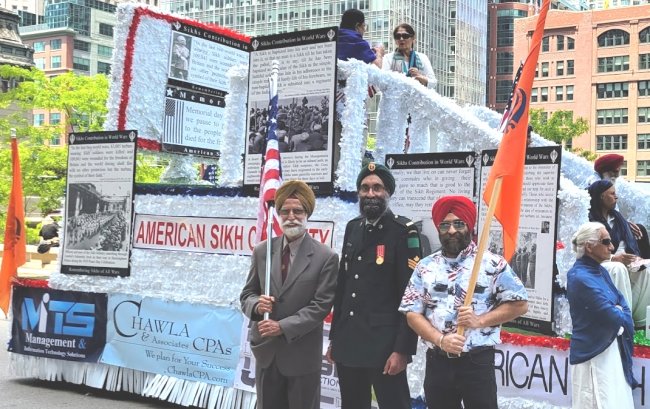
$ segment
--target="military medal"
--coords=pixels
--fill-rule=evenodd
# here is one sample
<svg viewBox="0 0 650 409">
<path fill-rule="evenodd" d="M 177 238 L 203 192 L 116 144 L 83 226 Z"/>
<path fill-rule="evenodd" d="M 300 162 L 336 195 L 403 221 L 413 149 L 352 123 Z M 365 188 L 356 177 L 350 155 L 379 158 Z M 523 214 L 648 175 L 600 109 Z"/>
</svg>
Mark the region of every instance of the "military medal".
<svg viewBox="0 0 650 409">
<path fill-rule="evenodd" d="M 380 265 L 383 264 L 384 260 L 385 252 L 385 245 L 381 244 L 383 245 L 377 245 L 376 252 L 376 264 Z"/>
</svg>

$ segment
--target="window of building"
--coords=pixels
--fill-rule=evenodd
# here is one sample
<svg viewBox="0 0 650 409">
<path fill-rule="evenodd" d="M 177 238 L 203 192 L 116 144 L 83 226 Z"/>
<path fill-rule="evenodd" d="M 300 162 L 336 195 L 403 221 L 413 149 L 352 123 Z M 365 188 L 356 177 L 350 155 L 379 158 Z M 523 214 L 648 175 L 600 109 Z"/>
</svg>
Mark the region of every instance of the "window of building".
<svg viewBox="0 0 650 409">
<path fill-rule="evenodd" d="M 598 47 L 606 47 L 626 45 L 630 43 L 630 38 L 629 33 L 619 29 L 614 29 L 606 32 L 602 34 L 598 37 Z"/>
<path fill-rule="evenodd" d="M 51 59 L 51 68 L 53 69 L 57 68 L 61 68 L 61 56 L 52 56 Z"/>
<path fill-rule="evenodd" d="M 557 86 L 556 89 L 556 101 L 563 101 L 564 99 L 564 87 L 562 86 Z"/>
<path fill-rule="evenodd" d="M 556 36 L 556 42 L 557 40 L 556 47 L 557 51 L 563 51 L 565 47 L 565 38 L 563 35 L 560 35 Z"/>
<path fill-rule="evenodd" d="M 572 138 L 564 141 L 565 143 L 565 147 L 567 150 L 571 150 L 572 148 Z"/>
<path fill-rule="evenodd" d="M 557 61 L 556 64 L 556 75 L 559 76 L 563 76 L 564 74 L 564 61 Z"/>
<path fill-rule="evenodd" d="M 103 23 L 99 23 L 99 34 L 111 37 L 113 37 L 113 26 L 108 24 Z"/>
<path fill-rule="evenodd" d="M 644 29 L 639 33 L 639 37 L 640 43 L 650 43 L 650 27 L 648 27 Z"/>
<path fill-rule="evenodd" d="M 650 81 L 646 80 L 642 81 L 638 81 L 637 85 L 639 97 L 644 96 L 650 96 Z"/>
<path fill-rule="evenodd" d="M 57 136 L 55 136 L 50 139 L 50 146 L 57 146 L 61 145 L 61 138 Z"/>
<path fill-rule="evenodd" d="M 547 102 L 548 100 L 548 87 L 541 87 L 540 89 L 540 93 L 541 97 L 540 98 L 541 102 Z"/>
<path fill-rule="evenodd" d="M 62 43 L 61 39 L 54 39 L 50 40 L 50 49 L 53 50 L 60 50 L 62 45 Z"/>
<path fill-rule="evenodd" d="M 97 71 L 98 73 L 102 73 L 104 74 L 109 75 L 111 70 L 111 64 L 99 61 L 98 60 L 97 67 Z"/>
<path fill-rule="evenodd" d="M 637 111 L 638 113 L 638 122 L 641 123 L 650 123 L 650 107 L 638 107 Z"/>
<path fill-rule="evenodd" d="M 538 89 L 536 88 L 532 88 L 531 91 L 531 103 L 539 102 L 538 101 Z"/>
<path fill-rule="evenodd" d="M 601 125 L 610 124 L 624 124 L 628 123 L 628 108 L 619 108 L 617 109 L 601 109 L 597 110 L 597 124 Z"/>
<path fill-rule="evenodd" d="M 629 70 L 629 56 L 613 56 L 611 57 L 604 57 L 598 58 L 598 73 L 606 72 L 625 71 Z"/>
<path fill-rule="evenodd" d="M 35 58 L 34 61 L 35 67 L 41 70 L 45 70 L 45 58 Z"/>
<path fill-rule="evenodd" d="M 39 41 L 40 42 L 35 42 L 33 43 L 33 47 L 35 52 L 44 52 L 45 50 L 45 42 Z"/>
<path fill-rule="evenodd" d="M 650 54 L 640 54 L 639 57 L 639 69 L 641 70 L 645 70 L 650 69 Z"/>
<path fill-rule="evenodd" d="M 650 160 L 640 160 L 638 161 L 637 162 L 637 171 L 636 175 L 639 176 L 650 176 Z"/>
<path fill-rule="evenodd" d="M 45 120 L 45 115 L 44 113 L 40 113 L 38 114 L 34 114 L 33 117 L 33 125 L 36 126 L 41 126 L 44 124 Z"/>
<path fill-rule="evenodd" d="M 637 137 L 637 149 L 650 149 L 650 134 L 646 133 L 647 134 L 638 134 Z"/>
<path fill-rule="evenodd" d="M 574 60 L 567 60 L 567 75 L 574 75 Z"/>
<path fill-rule="evenodd" d="M 90 43 L 83 41 L 74 39 L 74 49 L 77 50 L 88 52 L 90 51 Z"/>
<path fill-rule="evenodd" d="M 549 42 L 550 37 L 547 36 L 542 39 L 542 46 L 541 51 L 544 52 L 548 52 L 550 49 L 550 45 L 549 47 L 550 40 Z"/>
<path fill-rule="evenodd" d="M 52 125 L 56 125 L 60 124 L 61 120 L 61 114 L 56 112 L 52 112 L 51 114 L 50 112 L 50 119 L 49 124 Z"/>
<path fill-rule="evenodd" d="M 106 57 L 110 57 L 112 56 L 113 48 L 108 46 L 98 45 L 98 55 L 101 56 Z"/>
<path fill-rule="evenodd" d="M 628 161 L 624 160 L 622 166 L 621 164 L 620 172 L 620 176 L 627 176 L 627 162 Z"/>
<path fill-rule="evenodd" d="M 597 136 L 596 150 L 627 150 L 627 142 L 628 136 L 625 134 L 620 134 L 618 135 L 601 135 Z"/>
<path fill-rule="evenodd" d="M 90 71 L 90 60 L 86 58 L 78 57 L 73 57 L 73 68 L 77 70 L 86 71 Z"/>
<path fill-rule="evenodd" d="M 513 74 L 514 56 L 514 52 L 498 52 L 497 55 L 497 67 L 496 65 L 497 74 Z"/>
<path fill-rule="evenodd" d="M 629 91 L 629 84 L 626 82 L 616 82 L 618 83 L 613 83 L 597 84 L 597 99 L 617 98 L 628 97 Z"/>
<path fill-rule="evenodd" d="M 571 38 L 572 37 L 567 37 L 567 50 L 574 50 L 575 48 L 575 39 Z"/>
<path fill-rule="evenodd" d="M 548 77 L 549 75 L 549 62 L 543 62 L 541 63 L 542 77 Z"/>
<path fill-rule="evenodd" d="M 567 85 L 566 88 L 566 100 L 569 101 L 573 101 L 574 90 L 574 86 L 572 85 Z"/>
<path fill-rule="evenodd" d="M 507 103 L 509 99 L 512 88 L 512 81 L 508 80 L 498 80 L 496 83 L 496 92 L 495 97 L 497 103 Z"/>
</svg>

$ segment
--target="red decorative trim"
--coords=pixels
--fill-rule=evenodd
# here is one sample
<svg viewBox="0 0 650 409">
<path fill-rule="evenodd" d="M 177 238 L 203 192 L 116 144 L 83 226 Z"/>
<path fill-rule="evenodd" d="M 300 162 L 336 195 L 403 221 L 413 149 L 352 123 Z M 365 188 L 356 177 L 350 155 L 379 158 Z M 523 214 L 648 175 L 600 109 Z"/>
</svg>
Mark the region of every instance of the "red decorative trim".
<svg viewBox="0 0 650 409">
<path fill-rule="evenodd" d="M 129 102 L 129 97 L 132 80 L 132 73 L 135 43 L 135 38 L 142 16 L 146 16 L 166 21 L 170 23 L 180 21 L 185 24 L 190 25 L 214 32 L 227 37 L 249 44 L 251 39 L 250 37 L 230 29 L 212 24 L 208 24 L 188 19 L 177 17 L 156 12 L 148 8 L 141 7 L 137 7 L 134 12 L 133 19 L 130 26 L 125 46 L 125 55 L 122 79 L 122 85 L 121 98 L 118 111 L 117 126 L 117 130 L 125 130 L 126 122 L 126 112 Z"/>
<path fill-rule="evenodd" d="M 157 140 L 149 139 L 145 139 L 139 138 L 137 144 L 138 148 L 141 149 L 149 150 L 154 151 L 160 151 L 161 149 L 161 145 Z"/>
<path fill-rule="evenodd" d="M 633 353 L 634 357 L 646 359 L 650 359 L 650 347 L 646 346 L 635 345 Z"/>
<path fill-rule="evenodd" d="M 48 280 L 40 279 L 31 279 L 14 277 L 12 281 L 14 285 L 23 287 L 42 288 L 49 288 Z"/>
<path fill-rule="evenodd" d="M 533 346 L 557 349 L 558 350 L 568 350 L 570 341 L 568 339 L 555 337 L 541 336 L 521 334 L 513 333 L 501 330 L 501 342 L 519 346 Z"/>
</svg>

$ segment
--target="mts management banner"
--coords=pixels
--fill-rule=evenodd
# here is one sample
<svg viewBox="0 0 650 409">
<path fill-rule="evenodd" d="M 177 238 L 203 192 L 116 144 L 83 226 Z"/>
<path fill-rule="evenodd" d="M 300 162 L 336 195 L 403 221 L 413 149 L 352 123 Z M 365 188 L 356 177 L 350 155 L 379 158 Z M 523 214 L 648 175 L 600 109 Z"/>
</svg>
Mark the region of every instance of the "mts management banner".
<svg viewBox="0 0 650 409">
<path fill-rule="evenodd" d="M 108 305 L 109 318 L 107 328 L 107 343 L 99 362 L 193 381 L 197 381 L 224 386 L 232 386 L 240 352 L 240 335 L 243 317 L 240 311 L 233 308 L 168 301 L 159 299 L 145 298 L 135 295 L 115 294 L 109 296 Z"/>
<path fill-rule="evenodd" d="M 105 343 L 106 335 L 106 318 L 107 298 L 106 294 L 88 293 L 56 290 L 48 288 L 38 288 L 14 286 L 12 305 L 13 310 L 12 335 L 8 350 L 20 354 L 74 361 L 97 362 Z"/>
<path fill-rule="evenodd" d="M 256 228 L 256 219 L 240 219 L 193 217 L 184 217 L 136 214 L 133 241 L 133 248 L 198 252 L 233 255 L 251 255 L 255 246 Z M 330 222 L 309 221 L 307 231 L 313 238 L 332 248 L 334 223 Z"/>
</svg>

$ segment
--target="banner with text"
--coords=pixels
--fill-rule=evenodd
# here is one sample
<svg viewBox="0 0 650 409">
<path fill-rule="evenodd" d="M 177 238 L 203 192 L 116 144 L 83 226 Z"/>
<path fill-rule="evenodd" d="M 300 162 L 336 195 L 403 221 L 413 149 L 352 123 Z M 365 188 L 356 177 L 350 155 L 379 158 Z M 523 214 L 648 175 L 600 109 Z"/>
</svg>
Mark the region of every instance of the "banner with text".
<svg viewBox="0 0 650 409">
<path fill-rule="evenodd" d="M 212 253 L 236 255 L 251 255 L 255 246 L 256 228 L 256 219 L 241 219 L 167 216 L 140 214 L 136 214 L 133 241 L 133 248 Z M 307 231 L 314 239 L 332 248 L 334 223 L 330 222 L 309 221 Z"/>
<path fill-rule="evenodd" d="M 553 283 L 555 279 L 555 252 L 557 211 L 561 154 L 562 148 L 558 146 L 528 148 L 526 152 L 519 235 L 516 250 L 509 264 L 527 288 L 529 299 L 529 308 L 527 314 L 514 321 L 517 326 L 537 332 L 552 334 L 553 292 Z M 494 219 L 490 231 L 489 251 L 496 254 L 503 254 L 502 226 Z M 496 150 L 486 150 L 481 153 L 481 191 L 478 197 L 483 197 L 483 190 L 496 154 Z M 484 225 L 487 207 L 481 199 L 479 211 L 479 233 Z"/>
<path fill-rule="evenodd" d="M 243 317 L 240 311 L 232 308 L 169 301 L 124 294 L 110 295 L 108 302 L 109 318 L 107 328 L 106 346 L 100 360 L 103 363 L 194 381 L 198 381 L 225 386 L 232 386 L 236 368 L 240 353 L 240 335 Z"/>
<path fill-rule="evenodd" d="M 137 136 L 137 131 L 107 131 L 103 132 L 70 133 L 68 137 L 68 159 L 65 216 L 65 232 L 62 253 L 61 273 L 109 276 L 129 276 L 130 239 L 133 203 L 133 193 Z"/>
<path fill-rule="evenodd" d="M 431 218 L 431 210 L 433 203 L 441 197 L 449 195 L 461 195 L 473 199 L 475 189 L 476 157 L 474 152 L 448 152 L 446 153 L 397 154 L 387 154 L 385 163 L 391 170 L 395 178 L 397 189 L 391 199 L 391 209 L 396 213 L 409 218 L 415 222 L 421 224 L 423 256 L 427 256 L 440 247 L 438 234 Z"/>
<path fill-rule="evenodd" d="M 97 362 L 106 342 L 106 318 L 107 298 L 106 294 L 90 293 L 18 286 L 14 286 L 12 304 L 12 334 L 8 350 L 20 354 L 74 361 Z"/>
<path fill-rule="evenodd" d="M 251 196 L 259 194 L 260 173 L 262 157 L 265 151 L 269 101 L 269 87 L 268 82 L 273 60 L 279 60 L 277 135 L 284 180 L 300 179 L 309 184 L 319 197 L 333 193 L 333 173 L 334 150 L 338 148 L 334 142 L 334 109 L 336 78 L 336 49 L 337 27 L 326 27 L 312 30 L 291 32 L 270 36 L 254 38 L 251 43 L 247 127 L 246 145 L 244 164 L 244 191 Z"/>
</svg>

